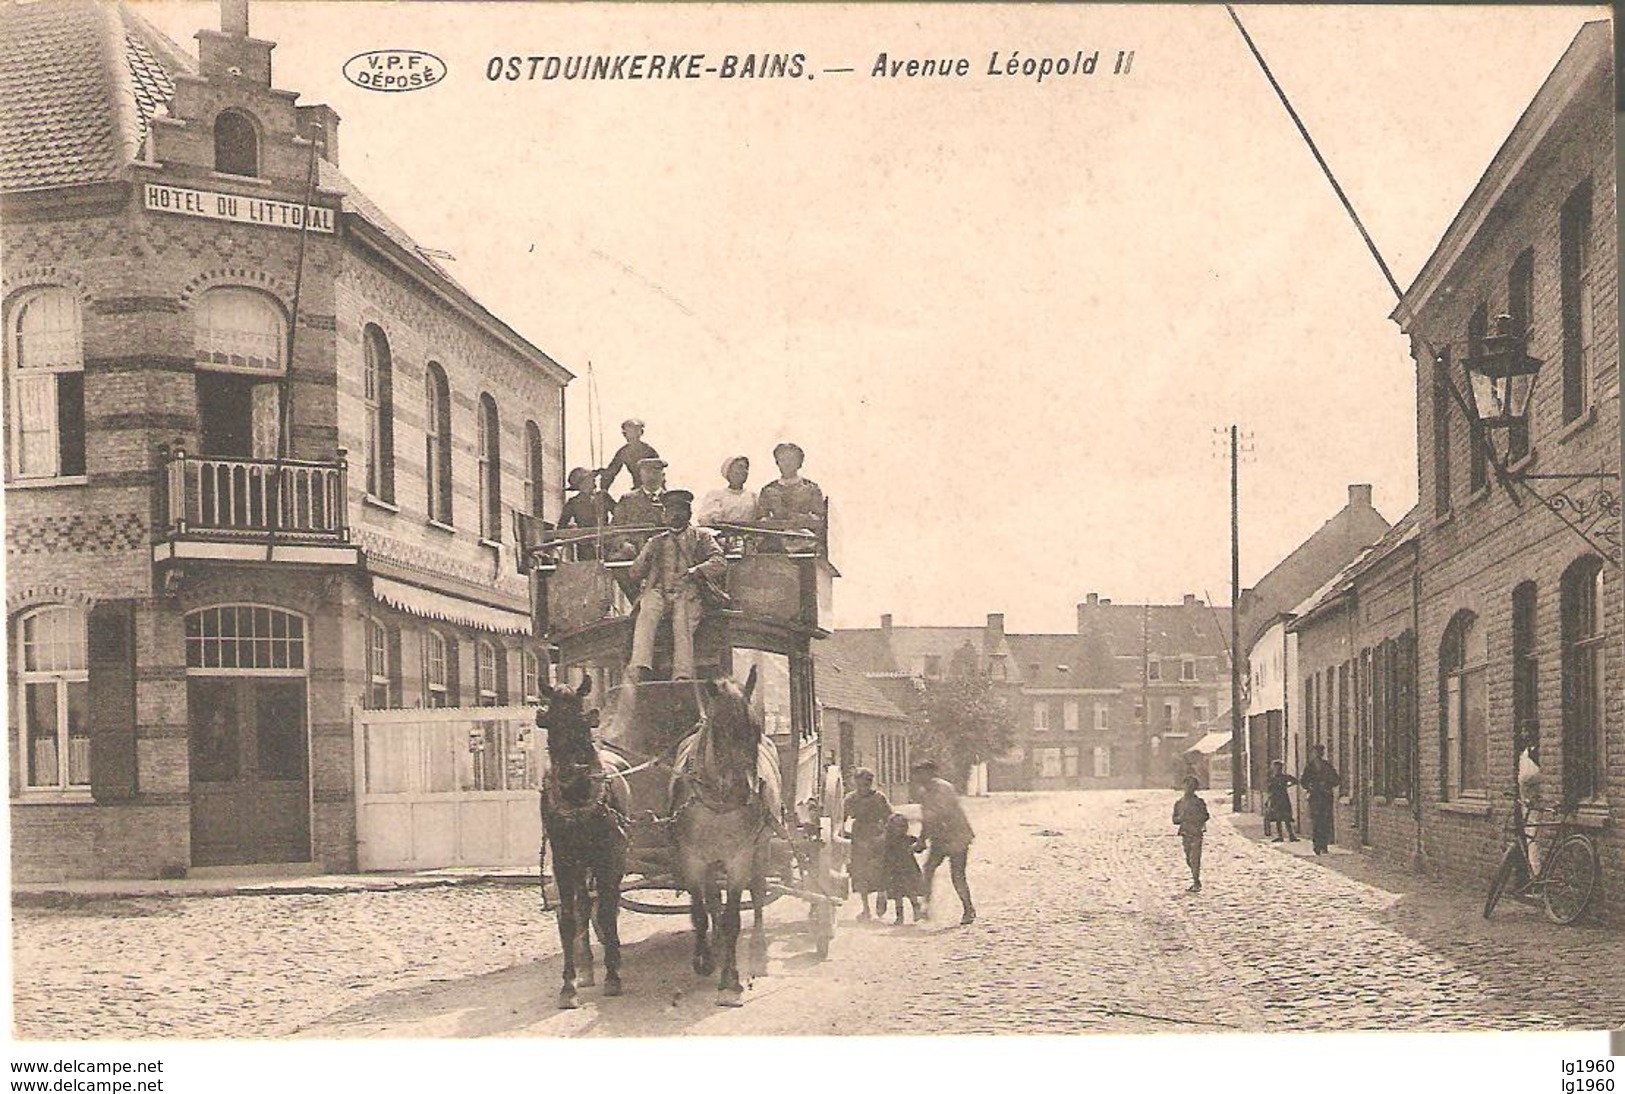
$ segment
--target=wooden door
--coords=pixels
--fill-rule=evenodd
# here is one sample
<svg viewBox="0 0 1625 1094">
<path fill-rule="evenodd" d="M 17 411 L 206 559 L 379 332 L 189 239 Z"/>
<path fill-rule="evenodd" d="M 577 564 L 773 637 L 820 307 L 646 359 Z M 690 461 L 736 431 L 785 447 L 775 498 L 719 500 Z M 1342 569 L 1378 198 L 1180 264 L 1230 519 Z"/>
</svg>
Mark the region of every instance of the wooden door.
<svg viewBox="0 0 1625 1094">
<path fill-rule="evenodd" d="M 201 866 L 309 861 L 310 823 L 305 682 L 303 677 L 230 677 L 194 676 L 188 680 L 192 802 L 191 825 L 193 864 Z"/>
</svg>

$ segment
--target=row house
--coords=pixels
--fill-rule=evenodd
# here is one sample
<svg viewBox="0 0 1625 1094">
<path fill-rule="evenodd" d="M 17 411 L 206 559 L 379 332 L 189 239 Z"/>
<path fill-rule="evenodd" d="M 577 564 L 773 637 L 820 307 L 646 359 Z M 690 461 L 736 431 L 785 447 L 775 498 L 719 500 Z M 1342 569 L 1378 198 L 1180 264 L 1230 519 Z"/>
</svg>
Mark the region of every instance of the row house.
<svg viewBox="0 0 1625 1094">
<path fill-rule="evenodd" d="M 199 869 L 280 863 L 315 870 L 356 869 L 362 764 L 385 760 L 359 745 L 355 713 L 365 708 L 500 706 L 534 699 L 548 670 L 505 529 L 512 509 L 553 517 L 561 505 L 563 391 L 570 373 L 486 310 L 339 170 L 338 114 L 273 85 L 271 43 L 250 36 L 246 0 L 225 0 L 221 30 L 200 30 L 194 57 L 123 5 L 82 0 L 1 5 L 0 211 L 3 215 L 6 518 L 12 862 L 16 880 L 182 875 Z M 373 772 L 384 785 L 398 775 L 436 793 L 524 784 L 531 776 L 513 725 L 490 722 L 478 742 L 444 734 Z"/>
<path fill-rule="evenodd" d="M 1391 316 L 1410 339 L 1416 370 L 1419 505 L 1415 548 L 1414 708 L 1377 721 L 1375 739 L 1410 737 L 1415 851 L 1429 863 L 1487 883 L 1499 856 L 1514 793 L 1517 752 L 1537 741 L 1549 799 L 1563 803 L 1599 839 L 1607 904 L 1619 909 L 1625 890 L 1625 845 L 1617 812 L 1625 801 L 1625 734 L 1621 690 L 1622 595 L 1619 514 L 1620 435 L 1614 58 L 1609 21 L 1585 23 L 1518 121 Z M 1374 766 L 1367 777 L 1373 798 L 1406 789 L 1378 783 Z"/>
<path fill-rule="evenodd" d="M 1289 771 L 1298 771 L 1308 758 L 1294 713 L 1297 641 L 1289 627 L 1298 609 L 1341 570 L 1389 531 L 1389 523 L 1373 506 L 1370 484 L 1349 484 L 1345 505 L 1239 598 L 1238 637 L 1247 659 L 1242 711 L 1244 731 L 1242 763 L 1243 784 L 1254 808 L 1262 808 L 1264 784 L 1272 763 L 1280 759 Z"/>
</svg>

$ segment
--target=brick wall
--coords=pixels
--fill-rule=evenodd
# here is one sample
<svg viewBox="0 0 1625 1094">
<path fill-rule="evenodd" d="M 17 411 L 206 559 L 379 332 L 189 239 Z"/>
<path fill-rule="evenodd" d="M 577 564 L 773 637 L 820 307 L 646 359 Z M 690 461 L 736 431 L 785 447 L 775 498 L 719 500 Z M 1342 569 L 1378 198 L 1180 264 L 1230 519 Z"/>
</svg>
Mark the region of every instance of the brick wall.
<svg viewBox="0 0 1625 1094">
<path fill-rule="evenodd" d="M 1468 425 L 1458 408 L 1447 406 L 1451 455 L 1451 506 L 1445 515 L 1435 513 L 1434 374 L 1428 351 L 1454 343 L 1451 377 L 1460 388 L 1468 318 L 1481 302 L 1491 317 L 1507 309 L 1507 271 L 1524 247 L 1534 250 L 1534 305 L 1529 351 L 1545 362 L 1530 411 L 1533 455 L 1523 470 L 1539 474 L 1619 470 L 1617 259 L 1612 94 L 1600 69 L 1573 97 L 1488 220 L 1445 277 L 1452 290 L 1423 301 L 1409 329 L 1418 363 L 1421 619 L 1418 643 L 1424 855 L 1439 868 L 1486 884 L 1499 856 L 1514 785 L 1510 635 L 1512 589 L 1522 581 L 1535 582 L 1542 765 L 1551 787 L 1562 784 L 1562 703 L 1559 587 L 1563 570 L 1592 549 L 1519 487 L 1517 501 L 1494 484 L 1471 496 L 1467 485 Z M 1484 795 L 1447 802 L 1442 751 L 1440 652 L 1446 626 L 1459 611 L 1474 612 L 1488 645 L 1488 787 Z M 1562 340 L 1559 212 L 1566 197 L 1588 177 L 1592 185 L 1594 330 L 1590 412 L 1572 425 L 1562 423 Z M 1620 696 L 1621 577 L 1618 566 L 1605 565 L 1604 606 L 1607 633 L 1606 776 L 1610 821 L 1599 830 L 1607 904 L 1617 912 L 1625 895 L 1625 847 L 1618 832 L 1625 803 L 1625 743 Z M 1548 493 L 1561 483 L 1533 482 L 1533 489 Z"/>
</svg>

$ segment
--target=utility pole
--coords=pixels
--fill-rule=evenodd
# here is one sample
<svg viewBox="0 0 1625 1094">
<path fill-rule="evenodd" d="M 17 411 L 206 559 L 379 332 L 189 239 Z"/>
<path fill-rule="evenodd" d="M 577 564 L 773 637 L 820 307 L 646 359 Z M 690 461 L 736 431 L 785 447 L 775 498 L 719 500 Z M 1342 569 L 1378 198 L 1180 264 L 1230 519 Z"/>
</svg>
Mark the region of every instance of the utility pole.
<svg viewBox="0 0 1625 1094">
<path fill-rule="evenodd" d="M 1244 810 L 1242 787 L 1243 765 L 1242 747 L 1244 722 L 1241 707 L 1241 651 L 1239 647 L 1239 552 L 1238 427 L 1234 424 L 1230 427 L 1231 517 L 1231 601 L 1230 626 L 1232 726 L 1231 760 L 1232 810 L 1238 813 Z"/>
<path fill-rule="evenodd" d="M 1142 760 L 1142 780 L 1145 787 L 1151 787 L 1153 750 L 1151 745 L 1152 725 L 1149 703 L 1149 621 L 1150 605 L 1148 597 L 1142 608 L 1142 652 L 1141 697 L 1142 722 L 1140 736 L 1140 744 Z"/>
</svg>

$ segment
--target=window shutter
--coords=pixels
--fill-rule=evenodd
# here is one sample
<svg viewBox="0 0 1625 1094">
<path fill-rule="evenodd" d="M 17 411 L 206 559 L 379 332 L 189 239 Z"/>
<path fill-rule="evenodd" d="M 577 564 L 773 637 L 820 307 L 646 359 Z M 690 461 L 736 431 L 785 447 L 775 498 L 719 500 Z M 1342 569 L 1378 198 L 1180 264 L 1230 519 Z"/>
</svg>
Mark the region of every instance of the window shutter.
<svg viewBox="0 0 1625 1094">
<path fill-rule="evenodd" d="M 401 634 L 399 626 L 388 626 L 386 630 L 387 656 L 387 666 L 389 678 L 389 706 L 398 709 L 404 707 Z"/>
<path fill-rule="evenodd" d="M 446 685 L 447 705 L 451 707 L 460 707 L 460 685 L 461 679 L 460 670 L 459 643 L 455 638 L 447 636 L 445 640 L 446 659 Z"/>
<path fill-rule="evenodd" d="M 135 658 L 135 600 L 115 600 L 99 603 L 89 612 L 88 637 L 89 714 L 92 728 L 91 761 L 92 794 L 98 803 L 132 800 L 137 792 Z"/>
<path fill-rule="evenodd" d="M 510 693 L 509 682 L 510 678 L 509 663 L 511 656 L 511 651 L 498 645 L 495 649 L 496 680 L 495 681 L 497 705 L 506 706 L 510 701 Z"/>
</svg>

